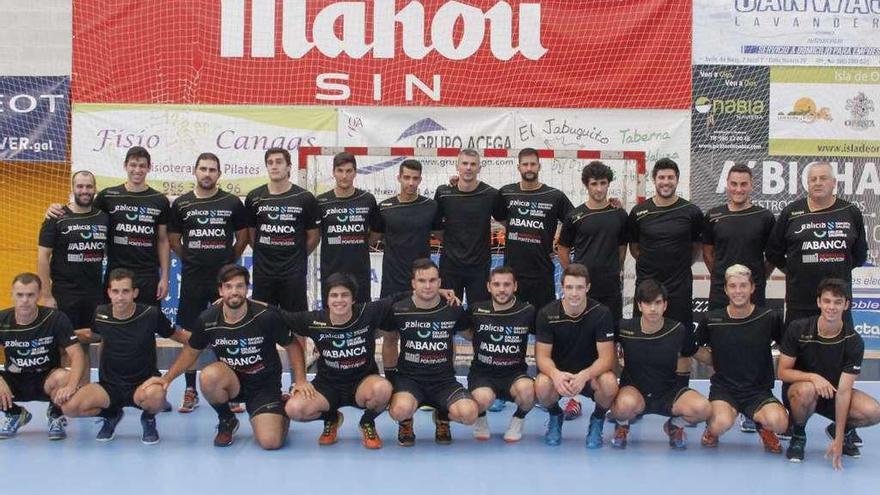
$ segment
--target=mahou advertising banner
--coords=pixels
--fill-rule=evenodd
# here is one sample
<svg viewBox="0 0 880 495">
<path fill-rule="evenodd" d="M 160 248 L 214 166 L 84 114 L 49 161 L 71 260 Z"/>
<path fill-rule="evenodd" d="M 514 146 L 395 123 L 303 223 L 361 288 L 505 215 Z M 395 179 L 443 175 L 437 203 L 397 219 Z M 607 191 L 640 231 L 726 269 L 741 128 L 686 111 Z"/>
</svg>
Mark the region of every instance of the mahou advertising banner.
<svg viewBox="0 0 880 495">
<path fill-rule="evenodd" d="M 74 0 L 73 94 L 77 102 L 118 103 L 373 105 L 687 109 L 690 101 L 691 3 L 674 0 L 644 0 L 633 2 L 485 0 L 361 1 L 291 0 L 156 0 L 148 2 L 123 2 L 108 0 Z"/>
</svg>

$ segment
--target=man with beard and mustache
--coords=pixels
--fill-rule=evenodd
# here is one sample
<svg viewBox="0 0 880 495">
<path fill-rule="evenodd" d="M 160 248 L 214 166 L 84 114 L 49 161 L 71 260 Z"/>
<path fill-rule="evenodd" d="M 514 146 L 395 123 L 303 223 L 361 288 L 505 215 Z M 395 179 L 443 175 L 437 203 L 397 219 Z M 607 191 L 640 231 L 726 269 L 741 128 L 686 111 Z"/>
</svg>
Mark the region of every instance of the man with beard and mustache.
<svg viewBox="0 0 880 495">
<path fill-rule="evenodd" d="M 196 181 L 194 190 L 177 198 L 172 205 L 169 226 L 169 238 L 173 249 L 182 262 L 179 304 L 176 323 L 179 328 L 190 330 L 196 326 L 199 315 L 218 297 L 216 278 L 219 269 L 225 265 L 237 261 L 247 244 L 248 235 L 246 213 L 238 197 L 219 189 L 218 181 L 221 174 L 219 158 L 212 153 L 203 153 L 197 158 L 194 170 Z M 187 413 L 198 407 L 198 397 L 195 386 L 196 372 L 194 368 L 186 372 L 186 388 L 179 412 Z"/>
<path fill-rule="evenodd" d="M 517 296 L 521 301 L 530 303 L 539 309 L 556 298 L 554 275 L 555 267 L 552 260 L 554 240 L 558 226 L 574 208 L 563 192 L 540 182 L 538 177 L 541 167 L 537 149 L 525 148 L 519 152 L 517 169 L 521 177 L 521 182 L 504 186 L 500 190 L 506 221 L 505 252 L 504 265 L 512 267 L 516 274 L 518 287 Z"/>
<path fill-rule="evenodd" d="M 94 175 L 89 171 L 82 170 L 74 173 L 71 179 L 73 202 L 63 207 L 63 215 L 58 218 L 45 218 L 40 231 L 37 268 L 42 283 L 41 296 L 44 306 L 57 309 L 67 316 L 85 348 L 86 363 L 83 381 L 88 382 L 88 340 L 83 340 L 93 321 L 96 307 L 103 302 L 102 270 L 106 247 L 109 216 L 93 206 L 96 193 L 96 183 Z"/>
</svg>

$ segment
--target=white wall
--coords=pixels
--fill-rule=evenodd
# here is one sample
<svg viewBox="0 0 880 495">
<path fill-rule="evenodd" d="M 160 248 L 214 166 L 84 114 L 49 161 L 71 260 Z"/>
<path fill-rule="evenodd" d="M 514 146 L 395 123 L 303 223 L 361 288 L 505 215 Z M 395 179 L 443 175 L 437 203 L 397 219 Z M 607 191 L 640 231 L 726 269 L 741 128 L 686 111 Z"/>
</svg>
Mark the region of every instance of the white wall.
<svg viewBox="0 0 880 495">
<path fill-rule="evenodd" d="M 72 41 L 72 0 L 0 0 L 0 19 L 2 23 L 0 30 L 0 75 L 69 75 L 71 71 Z"/>
</svg>

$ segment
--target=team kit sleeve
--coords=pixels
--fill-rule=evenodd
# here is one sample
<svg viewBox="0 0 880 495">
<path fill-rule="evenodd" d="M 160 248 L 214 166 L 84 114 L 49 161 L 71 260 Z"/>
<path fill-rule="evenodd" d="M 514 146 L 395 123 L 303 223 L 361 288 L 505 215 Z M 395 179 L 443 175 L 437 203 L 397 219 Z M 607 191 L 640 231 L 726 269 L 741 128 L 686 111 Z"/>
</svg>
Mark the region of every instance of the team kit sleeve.
<svg viewBox="0 0 880 495">
<path fill-rule="evenodd" d="M 855 205 L 850 207 L 853 212 L 853 226 L 857 236 L 852 248 L 851 258 L 852 258 L 854 267 L 861 267 L 866 263 L 867 259 L 868 249 L 863 215 Z"/>
<path fill-rule="evenodd" d="M 628 242 L 633 243 L 639 243 L 639 228 L 637 219 L 636 214 L 636 206 L 630 212 L 627 219 L 627 238 Z"/>
<path fill-rule="evenodd" d="M 174 200 L 176 201 L 171 205 L 168 215 L 167 231 L 170 233 L 182 234 L 183 230 L 182 221 L 180 217 L 180 210 L 178 200 Z"/>
<path fill-rule="evenodd" d="M 536 340 L 541 343 L 553 345 L 554 341 L 554 334 L 552 326 L 548 323 L 546 315 L 542 310 L 537 316 L 535 322 Z"/>
<path fill-rule="evenodd" d="M 766 258 L 776 267 L 784 271 L 786 267 L 786 261 L 785 238 L 788 220 L 788 208 L 786 207 L 780 214 L 774 225 L 768 240 L 765 253 Z"/>
<path fill-rule="evenodd" d="M 702 243 L 708 245 L 714 245 L 714 234 L 708 211 L 703 215 L 702 226 L 701 225 L 702 234 Z"/>
<path fill-rule="evenodd" d="M 233 224 L 236 231 L 247 228 L 249 226 L 248 213 L 241 201 L 238 197 L 235 197 L 236 200 L 233 207 L 232 217 Z"/>
<path fill-rule="evenodd" d="M 170 220 L 171 204 L 169 200 L 162 194 L 161 199 L 162 206 L 161 204 L 160 212 L 156 223 L 159 225 L 167 225 Z"/>
<path fill-rule="evenodd" d="M 72 323 L 64 313 L 56 310 L 54 316 L 52 326 L 52 332 L 60 348 L 66 348 L 78 342 Z"/>
<path fill-rule="evenodd" d="M 597 319 L 594 336 L 596 343 L 614 341 L 615 337 L 613 319 L 610 311 L 607 307 L 601 306 L 598 309 L 600 312 Z"/>
<path fill-rule="evenodd" d="M 269 307 L 265 316 L 270 327 L 275 343 L 283 347 L 285 347 L 291 343 L 292 339 L 292 333 L 290 327 L 280 311 L 282 311 L 273 307 Z"/>
<path fill-rule="evenodd" d="M 162 337 L 169 338 L 175 333 L 175 329 L 169 320 L 159 308 L 154 307 L 150 310 L 156 312 L 156 333 Z"/>
<path fill-rule="evenodd" d="M 798 358 L 798 342 L 801 332 L 800 325 L 792 323 L 785 331 L 779 349 L 781 353 L 793 358 Z"/>
<path fill-rule="evenodd" d="M 691 241 L 695 243 L 702 242 L 703 234 L 703 223 L 704 219 L 702 211 L 697 206 L 692 204 L 691 221 Z"/>
<path fill-rule="evenodd" d="M 188 344 L 191 348 L 198 350 L 202 350 L 206 348 L 209 342 L 207 332 L 205 331 L 204 322 L 201 318 L 196 318 L 191 333 Z"/>
<path fill-rule="evenodd" d="M 696 335 L 692 332 L 682 325 L 682 332 L 683 332 L 681 348 L 679 352 L 682 357 L 692 357 L 697 352 L 698 348 Z"/>
<path fill-rule="evenodd" d="M 558 241 L 559 245 L 566 247 L 572 247 L 576 234 L 571 213 L 568 213 L 563 220 Z"/>
<path fill-rule="evenodd" d="M 308 311 L 301 311 L 293 312 L 282 309 L 278 309 L 279 312 L 289 332 L 302 337 L 310 337 L 308 322 L 314 312 Z"/>
<path fill-rule="evenodd" d="M 699 322 L 697 327 L 695 344 L 701 347 L 710 346 L 710 335 L 708 325 L 708 318 L 706 313 L 704 313 Z"/>
<path fill-rule="evenodd" d="M 308 231 L 319 227 L 319 216 L 317 200 L 311 192 L 307 192 L 307 198 L 303 207 L 303 218 L 304 228 Z"/>
<path fill-rule="evenodd" d="M 56 219 L 46 218 L 42 223 L 39 233 L 38 244 L 40 247 L 53 248 L 54 246 L 56 235 Z"/>
<path fill-rule="evenodd" d="M 856 375 L 860 374 L 864 353 L 864 342 L 860 336 L 854 333 L 853 335 L 846 339 L 844 350 L 844 359 L 842 372 Z"/>
<path fill-rule="evenodd" d="M 257 219 L 257 211 L 255 203 L 256 190 L 249 192 L 245 200 L 245 210 L 247 226 L 250 228 L 255 228 Z"/>
</svg>

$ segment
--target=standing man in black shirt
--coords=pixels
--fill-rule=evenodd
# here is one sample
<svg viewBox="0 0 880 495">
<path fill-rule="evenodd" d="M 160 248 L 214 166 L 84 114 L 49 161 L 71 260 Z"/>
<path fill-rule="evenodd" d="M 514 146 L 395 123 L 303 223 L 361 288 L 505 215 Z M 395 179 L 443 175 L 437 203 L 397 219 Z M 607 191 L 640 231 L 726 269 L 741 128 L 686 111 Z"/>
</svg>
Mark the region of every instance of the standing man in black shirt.
<svg viewBox="0 0 880 495">
<path fill-rule="evenodd" d="M 179 304 L 176 323 L 178 327 L 191 331 L 198 323 L 199 314 L 215 301 L 218 296 L 216 277 L 219 269 L 229 263 L 234 263 L 246 248 L 248 236 L 246 213 L 239 198 L 218 188 L 218 181 L 221 174 L 219 158 L 212 153 L 202 153 L 197 159 L 194 167 L 195 189 L 177 198 L 172 205 L 169 224 L 170 239 L 172 247 L 182 263 Z M 186 389 L 178 412 L 187 413 L 198 407 L 198 395 L 195 388 L 196 372 L 195 367 L 186 373 Z"/>
<path fill-rule="evenodd" d="M 880 404 L 872 397 L 854 388 L 854 382 L 861 370 L 864 351 L 864 344 L 861 337 L 843 316 L 850 303 L 850 281 L 839 279 L 825 279 L 819 283 L 816 293 L 820 315 L 793 321 L 786 330 L 780 350 L 778 376 L 783 382 L 783 394 L 788 396 L 791 410 L 792 436 L 786 454 L 791 462 L 803 461 L 806 442 L 805 424 L 812 414 L 817 413 L 833 421 L 825 430 L 832 441 L 826 452 L 835 469 L 842 469 L 842 454 L 858 458 L 861 454 L 854 437 L 855 428 L 871 426 L 880 423 Z"/>
<path fill-rule="evenodd" d="M 239 422 L 230 408 L 229 402 L 245 403 L 257 443 L 264 449 L 273 450 L 283 446 L 289 429 L 289 420 L 285 414 L 281 393 L 282 364 L 275 345 L 285 346 L 294 377 L 293 395 L 302 394 L 309 398 L 314 397 L 314 388 L 306 381 L 304 353 L 297 340 L 292 338 L 287 325 L 278 309 L 246 298 L 249 284 L 249 272 L 243 267 L 231 264 L 222 267 L 216 277 L 222 302 L 213 305 L 199 315 L 187 345 L 164 376 L 155 378 L 149 382 L 167 390 L 173 380 L 196 362 L 201 351 L 210 346 L 218 360 L 205 367 L 200 374 L 201 389 L 220 418 L 214 443 L 218 448 L 232 445 Z"/>
<path fill-rule="evenodd" d="M 119 267 L 108 274 L 108 294 L 111 304 L 98 306 L 91 331 L 101 337 L 99 383 L 85 385 L 62 409 L 70 417 L 101 416 L 103 425 L 95 439 L 102 442 L 111 441 L 115 436 L 115 428 L 124 416 L 124 407 L 136 407 L 142 410 L 141 421 L 143 431 L 142 442 L 149 445 L 159 443 L 155 414 L 167 408 L 166 390 L 148 380 L 159 375 L 157 367 L 156 334 L 183 343 L 187 341 L 187 331 L 175 330 L 157 306 L 136 303 L 137 291 L 134 272 Z"/>
<path fill-rule="evenodd" d="M 788 424 L 787 412 L 773 394 L 774 378 L 771 344 L 781 342 L 783 324 L 780 313 L 753 303 L 756 280 L 750 269 L 744 265 L 734 264 L 726 269 L 724 275 L 727 307 L 719 309 L 712 309 L 705 314 L 698 327 L 698 342 L 701 347 L 696 356 L 698 360 L 714 368 L 709 395 L 712 407 L 712 414 L 701 440 L 704 447 L 717 447 L 719 437 L 732 427 L 738 413 L 753 421 L 766 451 L 780 454 L 782 450 L 776 434 L 784 433 Z"/>
<path fill-rule="evenodd" d="M 61 409 L 77 391 L 79 379 L 86 367 L 82 349 L 76 345 L 77 340 L 71 324 L 65 315 L 57 310 L 37 305 L 41 290 L 41 279 L 33 273 L 22 273 L 13 278 L 12 289 L 13 307 L 0 311 L 0 346 L 4 351 L 6 360 L 4 370 L 0 371 L 0 411 L 4 411 L 0 419 L 0 440 L 14 437 L 19 429 L 31 420 L 31 413 L 14 402 L 43 401 L 50 403 L 47 411 L 49 440 L 58 440 L 66 438 L 66 420 Z M 70 359 L 71 365 L 70 372 L 61 366 L 60 357 L 62 348 Z"/>
<path fill-rule="evenodd" d="M 454 333 L 466 330 L 466 314 L 460 306 L 452 306 L 441 297 L 439 269 L 430 259 L 420 259 L 413 262 L 412 275 L 413 297 L 395 303 L 388 319 L 381 327 L 387 331 L 398 333 L 401 343 L 401 359 L 397 361 L 397 371 L 391 376 L 394 389 L 388 414 L 399 423 L 398 442 L 401 446 L 414 446 L 413 415 L 420 405 L 425 404 L 434 407 L 435 442 L 446 445 L 452 441 L 449 419 L 467 425 L 473 425 L 478 415 L 478 406 L 469 393 L 456 379 L 454 365 Z"/>
<path fill-rule="evenodd" d="M 435 196 L 443 222 L 442 242 L 443 246 L 440 259 L 440 274 L 444 288 L 453 289 L 460 300 L 466 298 L 469 303 L 488 300 L 489 296 L 486 285 L 491 264 L 491 217 L 502 222 L 504 213 L 500 195 L 496 189 L 480 181 L 478 175 L 481 167 L 479 153 L 471 149 L 463 149 L 459 154 L 456 167 L 458 180 L 455 186 L 441 185 L 436 189 Z"/>
<path fill-rule="evenodd" d="M 42 284 L 42 300 L 45 306 L 58 309 L 66 315 L 72 324 L 76 333 L 83 334 L 90 326 L 94 318 L 94 310 L 104 299 L 102 273 L 107 241 L 109 215 L 93 206 L 96 190 L 95 176 L 89 171 L 78 171 L 71 177 L 73 202 L 63 207 L 64 213 L 60 218 L 45 218 L 40 231 L 37 268 Z M 89 368 L 87 360 L 82 379 L 82 383 L 89 382 Z M 83 342 L 85 357 L 88 361 L 88 342 Z"/>
<path fill-rule="evenodd" d="M 867 259 L 867 244 L 863 217 L 856 205 L 836 197 L 836 179 L 833 168 L 826 162 L 815 162 L 808 167 L 808 197 L 794 201 L 783 209 L 773 229 L 767 249 L 767 259 L 786 274 L 786 325 L 795 320 L 820 314 L 813 296 L 815 288 L 822 279 L 830 277 L 839 278 L 846 282 L 848 298 L 851 298 L 852 269 L 863 265 Z M 847 310 L 844 317 L 852 326 L 852 314 Z"/>
<path fill-rule="evenodd" d="M 290 152 L 282 148 L 271 148 L 263 155 L 270 182 L 251 191 L 245 201 L 250 243 L 253 249 L 253 298 L 290 311 L 302 311 L 308 309 L 307 288 L 307 263 L 309 254 L 317 247 L 319 240 L 317 202 L 312 193 L 290 182 L 291 166 Z"/>
<path fill-rule="evenodd" d="M 148 186 L 147 175 L 151 168 L 151 158 L 149 152 L 142 147 L 136 146 L 127 151 L 124 161 L 127 181 L 121 185 L 100 190 L 95 199 L 93 206 L 109 215 L 107 257 L 107 274 L 116 268 L 126 268 L 135 272 L 138 291 L 137 302 L 158 306 L 168 293 L 170 254 L 167 226 L 170 204 L 164 194 Z M 58 218 L 64 215 L 63 204 L 52 204 L 46 216 Z"/>
<path fill-rule="evenodd" d="M 354 186 L 357 170 L 356 157 L 352 154 L 345 151 L 334 156 L 333 163 L 334 189 L 326 192 L 317 197 L 321 237 L 320 268 L 322 299 L 326 301 L 326 289 L 323 284 L 332 273 L 348 273 L 354 277 L 360 289 L 357 302 L 369 302 L 371 298 L 371 279 L 369 235 L 370 230 L 376 223 L 378 212 L 376 201 L 372 194 Z"/>
<path fill-rule="evenodd" d="M 554 274 L 555 268 L 552 258 L 554 241 L 558 226 L 569 214 L 574 207 L 563 192 L 540 182 L 538 176 L 541 166 L 537 149 L 525 148 L 519 152 L 517 169 L 521 177 L 520 182 L 503 186 L 500 190 L 504 215 L 506 219 L 505 249 L 504 264 L 513 268 L 516 273 L 519 299 L 540 308 L 556 299 Z"/>
<path fill-rule="evenodd" d="M 684 430 L 685 423 L 697 423 L 707 420 L 712 410 L 709 402 L 702 394 L 678 383 L 677 372 L 684 362 L 689 366 L 691 357 L 697 351 L 692 330 L 686 328 L 679 322 L 663 317 L 667 304 L 667 293 L 665 288 L 654 280 L 647 279 L 636 288 L 635 299 L 640 308 L 641 318 L 622 321 L 618 337 L 625 362 L 620 381 L 620 389 L 611 408 L 611 415 L 617 423 L 611 444 L 617 448 L 626 448 L 630 426 L 629 422 L 640 415 L 655 414 L 669 417 L 662 428 L 669 438 L 670 447 L 681 450 L 686 448 L 686 436 Z"/>
<path fill-rule="evenodd" d="M 483 441 L 491 439 L 486 411 L 496 398 L 515 402 L 518 406 L 503 437 L 506 442 L 518 442 L 522 437 L 524 418 L 535 405 L 534 381 L 527 373 L 528 367 L 526 360 L 530 334 L 534 334 L 535 306 L 516 298 L 518 283 L 513 269 L 508 266 L 500 266 L 491 271 L 488 284 L 491 300 L 473 304 L 468 307 L 469 329 L 463 336 L 473 341 L 474 355 L 468 378 L 468 387 L 479 407 L 479 414 L 474 427 L 474 438 Z"/>
<path fill-rule="evenodd" d="M 702 249 L 703 259 L 710 274 L 709 310 L 722 309 L 727 306 L 728 300 L 725 289 L 725 270 L 736 263 L 746 266 L 754 277 L 755 290 L 752 295 L 754 304 L 761 307 L 766 305 L 766 281 L 773 270 L 773 265 L 765 260 L 765 252 L 775 221 L 773 214 L 768 210 L 751 203 L 752 181 L 752 170 L 746 165 L 736 164 L 729 170 L 726 183 L 727 202 L 707 211 L 704 217 L 702 236 Z"/>
<path fill-rule="evenodd" d="M 590 450 L 602 447 L 602 432 L 606 413 L 618 391 L 617 379 L 612 370 L 615 363 L 614 334 L 613 320 L 608 308 L 587 296 L 590 286 L 590 276 L 586 266 L 578 264 L 571 264 L 563 272 L 561 281 L 563 298 L 542 308 L 538 313 L 536 320 L 537 343 L 535 352 L 539 372 L 535 384 L 537 400 L 549 411 L 548 427 L 544 440 L 547 445 L 560 445 L 563 414 L 557 402 L 561 396 L 573 397 L 579 395 L 594 399 L 596 406 L 590 419 L 586 445 Z"/>
</svg>

